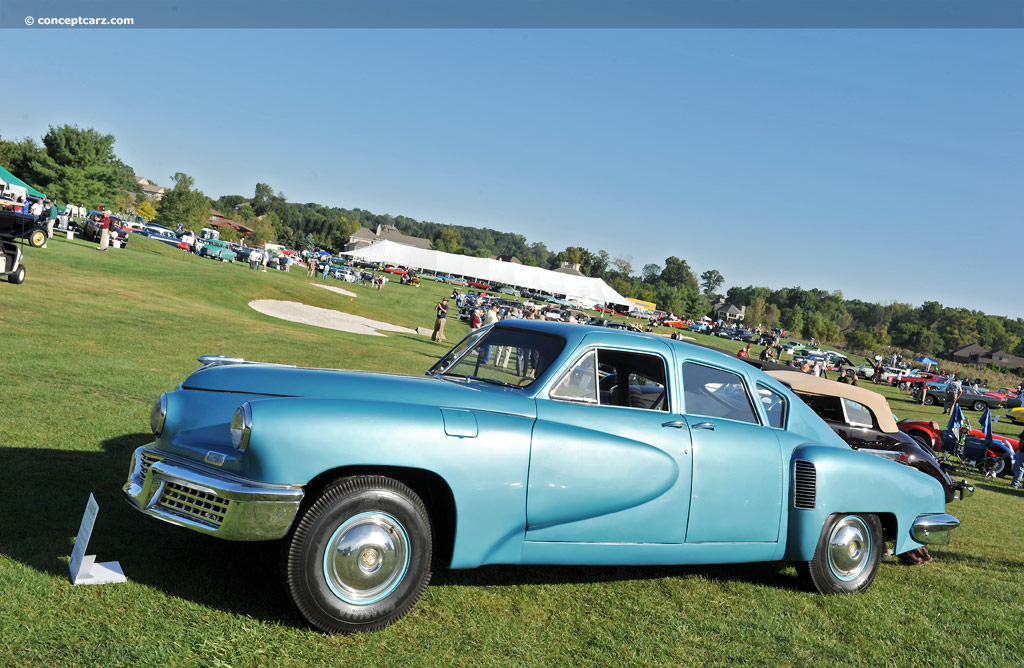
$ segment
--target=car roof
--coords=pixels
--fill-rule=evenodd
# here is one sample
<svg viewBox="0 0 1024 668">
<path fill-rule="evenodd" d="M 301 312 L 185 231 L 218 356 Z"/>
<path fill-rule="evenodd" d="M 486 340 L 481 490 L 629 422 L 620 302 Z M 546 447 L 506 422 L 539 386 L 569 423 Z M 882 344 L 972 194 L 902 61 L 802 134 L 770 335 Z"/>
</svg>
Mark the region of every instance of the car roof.
<svg viewBox="0 0 1024 668">
<path fill-rule="evenodd" d="M 892 433 L 899 431 L 891 410 L 884 396 L 867 389 L 814 376 L 797 371 L 775 370 L 767 370 L 768 374 L 787 385 L 796 392 L 801 393 L 847 398 L 867 406 L 876 417 L 879 427 L 883 432 Z"/>
</svg>

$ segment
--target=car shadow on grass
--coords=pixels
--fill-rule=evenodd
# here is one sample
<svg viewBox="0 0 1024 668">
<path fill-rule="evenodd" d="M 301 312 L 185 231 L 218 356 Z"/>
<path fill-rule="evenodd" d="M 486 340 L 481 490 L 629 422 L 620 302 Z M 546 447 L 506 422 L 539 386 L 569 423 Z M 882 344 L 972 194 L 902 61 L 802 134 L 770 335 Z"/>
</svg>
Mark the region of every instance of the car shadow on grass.
<svg viewBox="0 0 1024 668">
<path fill-rule="evenodd" d="M 278 566 L 279 542 L 230 542 L 196 533 L 143 516 L 123 499 L 121 488 L 127 478 L 132 451 L 152 440 L 152 434 L 129 434 L 102 442 L 102 452 L 30 448 L 0 448 L 0 483 L 6 491 L 0 498 L 0 553 L 47 575 L 68 581 L 68 561 L 90 493 L 97 499 L 99 511 L 87 551 L 99 562 L 118 561 L 129 581 L 158 589 L 168 595 L 232 613 L 303 628 L 309 628 L 291 604 L 280 581 Z"/>
</svg>

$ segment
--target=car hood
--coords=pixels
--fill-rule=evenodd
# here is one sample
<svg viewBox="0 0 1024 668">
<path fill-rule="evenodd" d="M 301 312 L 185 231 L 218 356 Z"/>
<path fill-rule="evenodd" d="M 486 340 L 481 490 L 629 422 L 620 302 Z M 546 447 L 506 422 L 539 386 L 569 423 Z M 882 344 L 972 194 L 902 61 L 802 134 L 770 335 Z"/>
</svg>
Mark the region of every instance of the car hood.
<svg viewBox="0 0 1024 668">
<path fill-rule="evenodd" d="M 535 417 L 536 405 L 528 389 L 506 387 L 484 382 L 428 376 L 418 376 L 324 369 L 300 368 L 275 365 L 246 363 L 205 367 L 198 370 L 182 383 L 183 389 L 284 397 L 310 397 L 453 407 Z"/>
</svg>

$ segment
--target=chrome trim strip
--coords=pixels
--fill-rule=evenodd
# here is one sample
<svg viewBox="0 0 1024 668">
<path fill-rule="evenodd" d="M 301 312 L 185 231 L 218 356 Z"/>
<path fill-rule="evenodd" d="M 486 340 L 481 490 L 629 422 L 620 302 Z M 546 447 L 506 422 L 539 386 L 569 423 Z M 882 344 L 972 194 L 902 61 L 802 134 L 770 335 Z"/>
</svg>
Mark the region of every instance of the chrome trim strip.
<svg viewBox="0 0 1024 668">
<path fill-rule="evenodd" d="M 961 524 L 957 518 L 949 514 L 920 515 L 914 520 L 911 530 L 912 537 L 917 541 L 924 544 L 935 544 L 944 545 L 949 543 L 951 531 L 957 528 Z"/>
</svg>

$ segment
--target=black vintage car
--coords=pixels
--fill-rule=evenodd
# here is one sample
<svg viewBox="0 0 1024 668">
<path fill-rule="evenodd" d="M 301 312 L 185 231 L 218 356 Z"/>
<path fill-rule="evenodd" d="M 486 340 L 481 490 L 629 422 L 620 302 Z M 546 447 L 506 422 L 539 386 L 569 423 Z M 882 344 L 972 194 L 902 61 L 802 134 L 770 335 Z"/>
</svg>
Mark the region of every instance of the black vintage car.
<svg viewBox="0 0 1024 668">
<path fill-rule="evenodd" d="M 964 408 L 969 408 L 981 412 L 987 407 L 993 410 L 1004 407 L 1004 401 L 1000 398 L 987 395 L 973 390 L 968 386 L 963 386 L 961 396 L 957 399 L 957 403 Z M 945 403 L 948 392 L 944 389 L 939 389 L 929 388 L 928 394 L 925 396 L 924 405 L 941 405 Z"/>
<path fill-rule="evenodd" d="M 866 389 L 819 378 L 796 371 L 779 371 L 767 370 L 769 374 L 787 385 L 841 437 L 853 448 L 908 465 L 936 479 L 944 489 L 947 503 L 955 498 L 958 491 L 961 499 L 973 493 L 973 488 L 964 481 L 955 481 L 931 453 L 909 436 L 900 431 L 885 398 L 881 395 Z"/>
<path fill-rule="evenodd" d="M 36 218 L 29 214 L 14 211 L 0 210 L 0 235 L 9 240 L 20 238 L 26 239 L 30 246 L 37 248 L 42 246 L 46 243 L 47 237 L 45 224 L 38 222 Z"/>
</svg>

